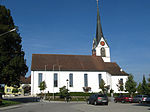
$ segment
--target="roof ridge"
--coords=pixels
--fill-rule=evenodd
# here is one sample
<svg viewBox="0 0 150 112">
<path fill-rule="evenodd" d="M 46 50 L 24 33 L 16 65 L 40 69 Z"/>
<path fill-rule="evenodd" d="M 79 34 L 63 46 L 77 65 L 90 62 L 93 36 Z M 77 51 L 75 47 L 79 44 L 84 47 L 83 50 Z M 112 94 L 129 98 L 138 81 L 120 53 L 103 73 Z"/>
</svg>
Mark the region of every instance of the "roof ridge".
<svg viewBox="0 0 150 112">
<path fill-rule="evenodd" d="M 52 55 L 63 56 L 61 55 L 66 56 L 87 56 L 94 57 L 91 55 L 78 55 L 66 54 L 32 54 L 32 56 L 35 55 Z M 101 57 L 99 56 L 93 56 L 96 57 Z"/>
</svg>

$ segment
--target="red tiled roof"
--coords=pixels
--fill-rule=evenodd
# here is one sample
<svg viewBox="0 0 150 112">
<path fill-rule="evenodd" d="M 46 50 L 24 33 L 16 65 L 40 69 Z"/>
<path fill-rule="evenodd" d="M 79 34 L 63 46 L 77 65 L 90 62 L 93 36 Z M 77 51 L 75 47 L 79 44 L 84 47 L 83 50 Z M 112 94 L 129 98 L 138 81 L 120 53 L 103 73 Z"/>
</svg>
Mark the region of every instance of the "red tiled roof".
<svg viewBox="0 0 150 112">
<path fill-rule="evenodd" d="M 106 71 L 110 73 L 111 74 L 115 75 L 121 74 L 119 75 L 124 75 L 127 73 L 120 71 L 120 67 L 115 63 L 105 63 L 102 58 L 103 57 L 98 56 L 82 55 L 72 55 L 54 54 L 32 54 L 32 60 L 31 71 L 42 71 L 46 70 L 47 71 L 54 71 L 52 70 L 59 71 L 59 67 L 60 69 L 60 71 Z"/>
</svg>

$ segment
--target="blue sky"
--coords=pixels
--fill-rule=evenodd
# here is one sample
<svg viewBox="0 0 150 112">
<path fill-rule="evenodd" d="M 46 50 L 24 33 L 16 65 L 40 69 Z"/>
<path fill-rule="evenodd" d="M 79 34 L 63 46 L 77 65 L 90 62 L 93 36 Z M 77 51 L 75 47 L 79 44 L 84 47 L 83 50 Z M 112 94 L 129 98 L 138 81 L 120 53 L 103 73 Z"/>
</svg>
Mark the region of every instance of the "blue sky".
<svg viewBox="0 0 150 112">
<path fill-rule="evenodd" d="M 96 4 L 96 0 L 29 0 L 1 0 L 0 3 L 4 5 L 11 10 L 15 25 L 19 27 L 19 32 L 22 37 L 22 42 L 23 48 L 29 69 L 27 76 L 31 75 L 30 74 L 32 53 L 36 53 L 57 54 L 63 54 L 86 55 L 91 55 L 92 41 L 95 36 L 96 32 L 96 19 L 97 13 Z M 141 81 L 144 73 L 147 78 L 150 73 L 150 0 L 101 0 L 99 4 L 100 7 L 101 19 L 104 36 L 108 42 L 111 52 L 111 60 L 118 63 L 126 72 L 133 74 L 137 82 Z"/>
</svg>

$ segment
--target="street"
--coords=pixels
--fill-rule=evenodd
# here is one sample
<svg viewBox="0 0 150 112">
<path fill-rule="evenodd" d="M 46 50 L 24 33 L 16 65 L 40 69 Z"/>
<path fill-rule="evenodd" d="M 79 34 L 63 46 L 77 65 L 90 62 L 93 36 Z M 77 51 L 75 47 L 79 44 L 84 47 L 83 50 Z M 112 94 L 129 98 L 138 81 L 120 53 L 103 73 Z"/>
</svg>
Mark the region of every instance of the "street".
<svg viewBox="0 0 150 112">
<path fill-rule="evenodd" d="M 7 110 L 2 110 L 2 112 L 149 112 L 150 110 L 150 105 L 146 104 L 140 104 L 142 105 L 136 104 L 126 104 L 110 102 L 108 106 L 102 105 L 93 106 L 95 105 L 89 105 L 83 102 L 81 103 L 80 101 L 79 103 L 75 102 L 65 103 L 67 102 L 39 102 L 37 103 L 28 103 L 24 104 L 19 107 Z"/>
</svg>

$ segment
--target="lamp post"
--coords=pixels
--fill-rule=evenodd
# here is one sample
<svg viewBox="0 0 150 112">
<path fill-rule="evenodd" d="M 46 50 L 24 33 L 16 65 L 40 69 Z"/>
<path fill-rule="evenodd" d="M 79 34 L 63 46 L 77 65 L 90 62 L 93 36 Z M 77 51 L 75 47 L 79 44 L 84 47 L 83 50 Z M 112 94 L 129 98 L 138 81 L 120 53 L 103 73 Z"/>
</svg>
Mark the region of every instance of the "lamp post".
<svg viewBox="0 0 150 112">
<path fill-rule="evenodd" d="M 67 92 L 68 90 L 68 82 L 69 80 L 68 79 L 66 80 L 67 84 Z"/>
<path fill-rule="evenodd" d="M 0 36 L 2 36 L 6 34 L 11 32 L 16 31 L 16 28 L 13 29 L 4 33 L 0 34 Z"/>
</svg>

